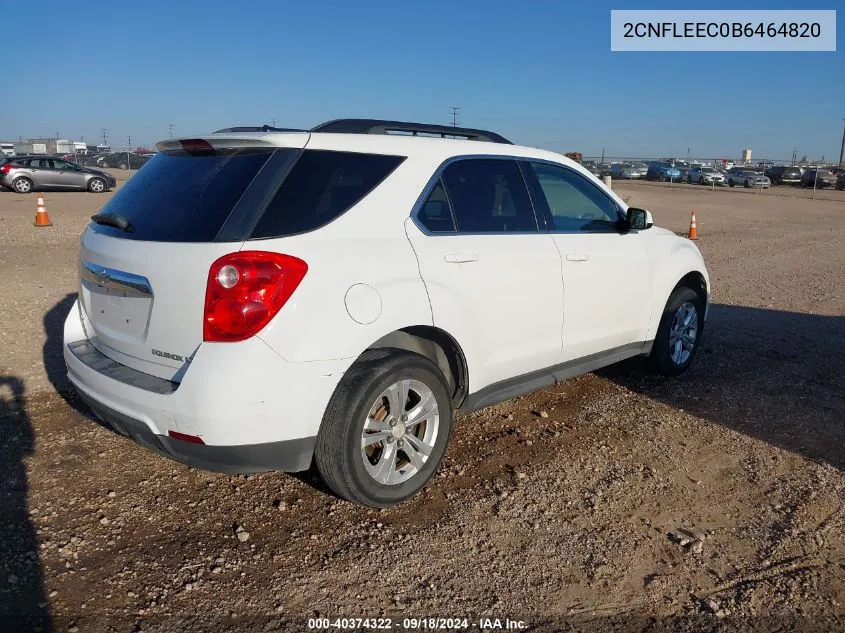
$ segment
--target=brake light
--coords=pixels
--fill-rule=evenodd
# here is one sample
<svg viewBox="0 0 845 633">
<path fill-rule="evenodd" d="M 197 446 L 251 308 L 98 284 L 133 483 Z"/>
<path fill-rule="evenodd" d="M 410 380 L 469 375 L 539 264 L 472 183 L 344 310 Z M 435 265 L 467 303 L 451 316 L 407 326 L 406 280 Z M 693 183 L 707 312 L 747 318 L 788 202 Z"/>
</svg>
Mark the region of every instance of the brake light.
<svg viewBox="0 0 845 633">
<path fill-rule="evenodd" d="M 215 261 L 209 269 L 204 314 L 203 340 L 211 342 L 231 342 L 244 340 L 254 335 L 264 328 L 286 303 L 305 276 L 308 266 L 303 260 L 288 255 L 259 251 L 244 251 L 226 255 Z"/>
<path fill-rule="evenodd" d="M 12 168 L 12 164 L 11 163 L 7 163 L 0 167 L 0 171 L 4 173 L 8 173 L 10 172 Z"/>
<path fill-rule="evenodd" d="M 179 141 L 182 149 L 189 153 L 194 152 L 200 153 L 205 152 L 213 152 L 214 150 L 213 145 L 202 139 L 187 139 Z"/>
</svg>

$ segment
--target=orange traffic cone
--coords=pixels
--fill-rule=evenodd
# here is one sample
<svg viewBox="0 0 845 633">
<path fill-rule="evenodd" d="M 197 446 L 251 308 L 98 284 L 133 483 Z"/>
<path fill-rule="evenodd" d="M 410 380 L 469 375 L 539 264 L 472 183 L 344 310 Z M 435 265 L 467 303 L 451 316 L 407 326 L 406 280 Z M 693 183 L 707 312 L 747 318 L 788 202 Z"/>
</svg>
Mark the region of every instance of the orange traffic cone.
<svg viewBox="0 0 845 633">
<path fill-rule="evenodd" d="M 53 225 L 48 215 L 42 193 L 39 193 L 37 203 L 37 212 L 35 218 L 34 226 L 39 227 L 44 227 Z"/>
<path fill-rule="evenodd" d="M 694 210 L 691 213 L 690 227 L 689 228 L 688 239 L 693 240 L 698 240 L 699 238 L 697 228 L 696 218 Z"/>
</svg>

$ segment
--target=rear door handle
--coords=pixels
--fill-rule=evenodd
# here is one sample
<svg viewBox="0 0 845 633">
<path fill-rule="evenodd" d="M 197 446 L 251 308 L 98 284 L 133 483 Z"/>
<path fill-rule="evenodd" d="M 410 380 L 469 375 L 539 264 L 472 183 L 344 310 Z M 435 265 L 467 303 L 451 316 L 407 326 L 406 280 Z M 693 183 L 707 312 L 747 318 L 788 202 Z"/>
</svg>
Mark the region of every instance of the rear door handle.
<svg viewBox="0 0 845 633">
<path fill-rule="evenodd" d="M 589 259 L 589 254 L 571 253 L 566 255 L 566 260 L 575 262 L 588 261 Z"/>
<path fill-rule="evenodd" d="M 479 261 L 479 256 L 474 253 L 451 253 L 444 256 L 444 261 L 448 263 L 464 263 L 475 262 Z"/>
</svg>

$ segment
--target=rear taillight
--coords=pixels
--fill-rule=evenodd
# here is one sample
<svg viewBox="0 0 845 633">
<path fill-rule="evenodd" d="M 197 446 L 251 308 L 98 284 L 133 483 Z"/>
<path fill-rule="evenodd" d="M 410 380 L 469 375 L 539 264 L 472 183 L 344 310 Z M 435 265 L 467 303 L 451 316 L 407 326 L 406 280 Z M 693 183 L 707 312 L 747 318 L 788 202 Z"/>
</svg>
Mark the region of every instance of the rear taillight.
<svg viewBox="0 0 845 633">
<path fill-rule="evenodd" d="M 7 163 L 0 167 L 0 171 L 4 173 L 8 173 L 11 171 L 12 167 L 11 163 Z"/>
<path fill-rule="evenodd" d="M 211 265 L 208 277 L 204 313 L 203 340 L 213 342 L 230 342 L 244 340 L 259 332 L 279 311 L 289 299 L 306 274 L 308 267 L 303 260 L 288 255 L 258 251 L 245 251 L 224 255 Z"/>
</svg>

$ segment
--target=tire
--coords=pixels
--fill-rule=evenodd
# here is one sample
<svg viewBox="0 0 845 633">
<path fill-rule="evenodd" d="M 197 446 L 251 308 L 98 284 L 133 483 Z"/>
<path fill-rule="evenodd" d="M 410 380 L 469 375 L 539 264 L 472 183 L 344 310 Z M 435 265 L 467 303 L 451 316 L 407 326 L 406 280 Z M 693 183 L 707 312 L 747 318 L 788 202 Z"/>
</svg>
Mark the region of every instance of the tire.
<svg viewBox="0 0 845 633">
<path fill-rule="evenodd" d="M 87 190 L 92 193 L 103 193 L 108 190 L 105 181 L 101 178 L 96 177 L 91 179 L 88 183 Z"/>
<path fill-rule="evenodd" d="M 127 170 L 128 168 L 128 167 L 127 163 L 124 163 L 122 162 L 118 164 L 118 168 L 122 170 Z"/>
<path fill-rule="evenodd" d="M 735 185 L 734 181 L 731 179 L 729 179 L 728 183 L 730 187 L 734 187 Z"/>
<path fill-rule="evenodd" d="M 29 178 L 23 177 L 19 177 L 13 181 L 13 190 L 18 193 L 23 194 L 29 193 L 33 191 L 33 182 Z"/>
<path fill-rule="evenodd" d="M 649 359 L 653 369 L 666 376 L 677 376 L 685 372 L 691 365 L 699 348 L 704 328 L 704 305 L 698 294 L 688 287 L 678 286 L 671 294 L 664 309 Z M 678 339 L 676 317 L 680 318 L 688 314 L 691 307 L 694 311 L 694 325 L 691 320 L 686 329 L 680 323 L 680 331 L 685 332 L 687 342 L 691 334 L 692 340 L 688 348 L 681 339 L 680 351 L 673 343 Z"/>
<path fill-rule="evenodd" d="M 691 176 L 688 175 L 687 178 L 687 184 L 693 184 L 693 182 Z"/>
<path fill-rule="evenodd" d="M 315 461 L 317 469 L 324 482 L 335 494 L 357 504 L 381 508 L 397 504 L 416 494 L 435 473 L 445 452 L 452 426 L 452 405 L 446 380 L 437 366 L 421 355 L 394 350 L 371 350 L 364 353 L 343 377 L 327 406 L 315 447 Z M 397 421 L 390 409 L 390 391 L 403 384 L 408 397 Z M 411 424 L 414 419 L 413 413 L 423 399 L 427 402 L 428 417 L 420 417 L 418 423 L 405 430 L 403 423 Z M 404 450 L 425 446 L 430 451 L 427 459 L 422 451 L 414 451 L 419 463 L 415 465 Z M 365 447 L 361 441 L 366 437 L 375 439 Z M 383 462 L 388 450 L 393 459 Z M 431 414 L 434 403 L 437 411 Z"/>
<path fill-rule="evenodd" d="M 744 181 L 744 186 L 745 188 L 749 188 L 750 186 L 749 181 L 747 180 Z"/>
<path fill-rule="evenodd" d="M 700 185 L 704 185 L 705 183 L 704 178 L 702 177 L 700 177 L 698 181 L 699 186 Z"/>
</svg>

